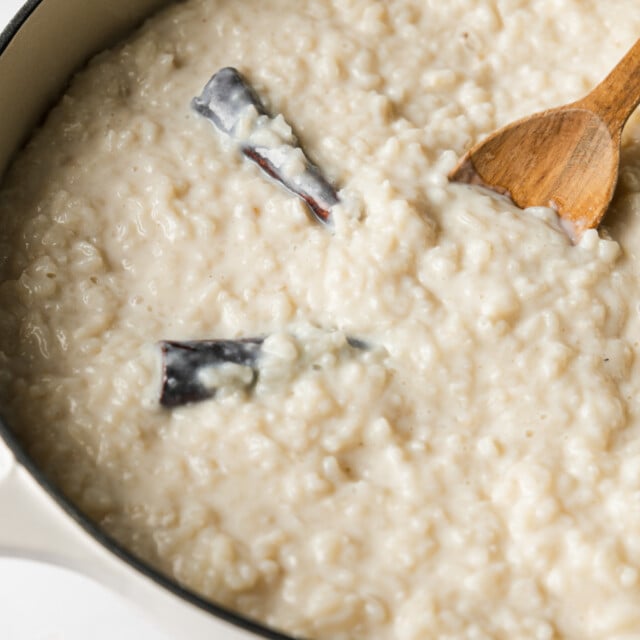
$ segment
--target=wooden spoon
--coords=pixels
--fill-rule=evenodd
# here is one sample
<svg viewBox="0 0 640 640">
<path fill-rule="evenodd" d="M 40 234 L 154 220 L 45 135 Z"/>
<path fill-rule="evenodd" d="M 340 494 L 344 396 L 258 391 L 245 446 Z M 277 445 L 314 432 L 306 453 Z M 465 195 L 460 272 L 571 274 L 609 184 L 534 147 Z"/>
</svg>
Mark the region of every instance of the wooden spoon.
<svg viewBox="0 0 640 640">
<path fill-rule="evenodd" d="M 640 38 L 606 78 L 584 98 L 562 107 L 548 110 L 517 121 L 494 133 L 470 150 L 449 175 L 451 181 L 481 185 L 508 196 L 521 208 L 532 206 L 548 206 L 556 210 L 574 240 L 578 240 L 584 230 L 597 227 L 610 202 L 617 181 L 622 128 L 640 101 Z"/>
</svg>

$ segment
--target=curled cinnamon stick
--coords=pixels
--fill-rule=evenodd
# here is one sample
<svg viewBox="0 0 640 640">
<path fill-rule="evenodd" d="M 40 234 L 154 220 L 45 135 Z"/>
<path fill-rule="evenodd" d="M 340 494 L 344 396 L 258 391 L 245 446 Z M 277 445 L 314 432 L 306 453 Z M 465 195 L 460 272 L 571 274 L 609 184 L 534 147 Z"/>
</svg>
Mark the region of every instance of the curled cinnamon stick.
<svg viewBox="0 0 640 640">
<path fill-rule="evenodd" d="M 318 168 L 307 157 L 303 150 L 291 140 L 276 140 L 274 144 L 255 143 L 254 131 L 240 131 L 240 124 L 247 115 L 247 110 L 252 107 L 258 117 L 262 117 L 258 124 L 266 130 L 276 120 L 270 117 L 256 92 L 236 69 L 227 66 L 214 74 L 205 87 L 201 95 L 193 99 L 192 104 L 193 109 L 214 124 L 218 129 L 236 140 L 244 156 L 258 165 L 265 174 L 302 199 L 316 219 L 325 224 L 331 224 L 331 208 L 339 202 L 337 193 Z"/>
<path fill-rule="evenodd" d="M 161 406 L 173 408 L 213 398 L 222 384 L 232 384 L 237 387 L 250 388 L 257 381 L 259 374 L 261 352 L 265 337 L 254 337 L 230 340 L 163 341 L 159 343 L 162 355 L 162 383 L 160 399 Z M 359 350 L 365 350 L 370 347 L 366 342 L 357 338 L 347 337 L 346 341 L 349 348 Z M 222 369 L 227 366 L 226 374 Z"/>
</svg>

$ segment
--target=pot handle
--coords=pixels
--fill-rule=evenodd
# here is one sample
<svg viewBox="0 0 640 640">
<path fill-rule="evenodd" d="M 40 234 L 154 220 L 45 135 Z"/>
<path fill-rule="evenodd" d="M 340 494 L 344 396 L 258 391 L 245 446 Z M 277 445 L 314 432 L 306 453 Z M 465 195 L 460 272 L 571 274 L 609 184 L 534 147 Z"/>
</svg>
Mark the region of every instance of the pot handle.
<svg viewBox="0 0 640 640">
<path fill-rule="evenodd" d="M 90 535 L 59 506 L 39 484 L 26 468 L 19 463 L 0 436 L 0 557 L 21 557 L 65 567 L 85 575 L 114 590 L 128 601 L 135 603 L 172 637 L 194 640 L 210 640 L 215 637 L 227 640 L 252 640 L 255 636 L 219 619 L 176 596 L 134 568 L 110 551 Z"/>
</svg>

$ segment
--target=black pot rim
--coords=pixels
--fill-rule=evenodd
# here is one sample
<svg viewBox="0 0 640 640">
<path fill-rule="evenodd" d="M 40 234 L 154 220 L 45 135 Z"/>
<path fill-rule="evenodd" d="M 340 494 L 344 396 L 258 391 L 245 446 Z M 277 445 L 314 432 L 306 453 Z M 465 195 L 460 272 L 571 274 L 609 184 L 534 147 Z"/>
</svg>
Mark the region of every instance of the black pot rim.
<svg viewBox="0 0 640 640">
<path fill-rule="evenodd" d="M 41 2 L 43 0 L 27 0 L 21 7 L 1 33 L 0 31 L 0 55 L 2 54 L 18 31 Z"/>
<path fill-rule="evenodd" d="M 200 609 L 255 635 L 272 640 L 293 640 L 291 637 L 269 628 L 231 610 L 205 599 L 194 592 L 181 586 L 174 580 L 161 573 L 130 552 L 102 530 L 83 513 L 47 478 L 21 444 L 0 413 L 0 436 L 12 452 L 18 463 L 24 467 L 45 491 L 62 509 L 70 517 L 87 533 L 118 558 L 125 562 L 146 577 L 173 594 Z M 0 34 L 0 57 L 24 24 L 44 0 L 27 0 Z"/>
</svg>

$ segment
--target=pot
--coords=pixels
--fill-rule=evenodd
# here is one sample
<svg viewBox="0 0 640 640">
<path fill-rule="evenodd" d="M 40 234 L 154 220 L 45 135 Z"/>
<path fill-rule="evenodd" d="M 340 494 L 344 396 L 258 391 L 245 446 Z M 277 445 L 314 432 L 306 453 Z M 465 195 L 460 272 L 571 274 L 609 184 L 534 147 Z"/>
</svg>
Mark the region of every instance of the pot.
<svg viewBox="0 0 640 640">
<path fill-rule="evenodd" d="M 203 599 L 141 561 L 102 532 L 51 484 L 22 447 L 7 422 L 2 419 L 0 406 L 0 556 L 21 557 L 55 564 L 84 574 L 115 590 L 140 606 L 173 637 L 191 639 L 246 640 L 257 637 L 287 640 L 285 636 Z M 64 88 L 69 76 L 92 55 L 113 43 L 153 11 L 166 4 L 165 0 L 28 0 L 0 37 L 0 177 L 4 172 L 11 159 Z"/>
</svg>

